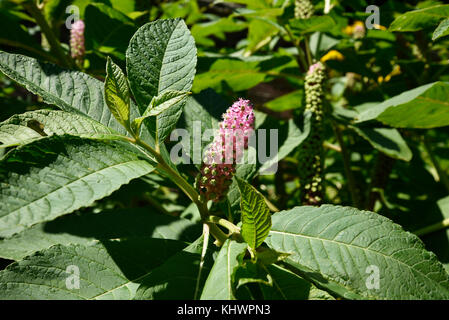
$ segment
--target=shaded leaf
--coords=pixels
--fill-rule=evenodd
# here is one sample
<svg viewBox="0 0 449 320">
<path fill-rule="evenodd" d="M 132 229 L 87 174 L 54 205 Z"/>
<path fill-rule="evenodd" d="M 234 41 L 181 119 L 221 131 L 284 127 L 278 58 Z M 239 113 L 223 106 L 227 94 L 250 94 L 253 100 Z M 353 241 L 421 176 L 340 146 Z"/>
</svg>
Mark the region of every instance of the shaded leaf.
<svg viewBox="0 0 449 320">
<path fill-rule="evenodd" d="M 43 250 L 57 244 L 67 245 L 72 244 L 80 244 L 87 245 L 92 244 L 98 240 L 119 239 L 124 239 L 132 237 L 146 237 L 187 241 L 192 243 L 201 231 L 200 224 L 194 224 L 185 219 L 181 219 L 152 212 L 153 208 L 130 208 L 105 211 L 98 213 L 89 212 L 80 214 L 76 213 L 61 217 L 49 222 L 39 223 L 7 239 L 0 240 L 0 257 L 13 260 L 19 260 L 37 251 Z"/>
<path fill-rule="evenodd" d="M 237 269 L 241 264 L 247 247 L 247 243 L 240 243 L 228 239 L 223 245 L 220 250 L 213 266 L 206 281 L 201 295 L 201 299 L 208 300 L 231 300 L 235 299 L 235 291 L 236 287 L 235 278 L 235 273 Z"/>
<path fill-rule="evenodd" d="M 133 299 L 140 282 L 156 267 L 160 265 L 168 258 L 186 246 L 182 241 L 145 238 L 134 238 L 121 241 L 107 241 L 89 246 L 78 244 L 65 246 L 61 245 L 56 245 L 10 265 L 4 270 L 0 271 L 0 300 L 31 299 L 47 300 L 76 299 Z M 79 287 L 78 290 L 76 280 L 72 280 L 75 274 L 79 274 Z M 153 253 L 157 251 L 157 256 Z"/>
</svg>

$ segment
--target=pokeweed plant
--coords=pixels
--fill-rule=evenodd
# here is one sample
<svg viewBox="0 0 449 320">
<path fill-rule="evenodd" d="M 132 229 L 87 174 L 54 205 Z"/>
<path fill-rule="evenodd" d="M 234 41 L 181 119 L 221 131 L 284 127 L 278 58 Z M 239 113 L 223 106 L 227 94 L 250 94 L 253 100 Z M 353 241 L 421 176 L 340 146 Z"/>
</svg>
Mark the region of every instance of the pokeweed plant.
<svg viewBox="0 0 449 320">
<path fill-rule="evenodd" d="M 236 130 L 251 131 L 257 118 L 249 100 L 237 100 L 223 115 L 218 134 L 207 151 L 196 177 L 186 175 L 171 161 L 165 141 L 183 113 L 193 118 L 200 115 L 194 110 L 190 92 L 195 74 L 197 55 L 194 40 L 182 19 L 164 19 L 145 24 L 131 38 L 126 54 L 126 73 L 108 57 L 104 83 L 84 73 L 60 68 L 23 55 L 0 52 L 0 71 L 60 110 L 38 110 L 16 115 L 0 124 L 0 139 L 3 148 L 11 148 L 0 161 L 0 256 L 16 261 L 0 272 L 0 299 L 382 299 L 449 299 L 449 276 L 434 254 L 426 250 L 420 239 L 379 214 L 350 207 L 327 205 L 315 206 L 299 206 L 272 214 L 264 196 L 236 173 L 234 162 L 243 154 L 248 142 L 246 135 L 237 134 Z M 117 212 L 85 212 L 75 215 L 67 215 L 106 197 L 132 180 L 155 173 L 180 189 L 198 209 L 202 231 L 190 220 L 124 209 Z M 309 154 L 300 165 L 309 184 L 303 184 L 304 200 L 306 204 L 318 205 L 323 202 L 321 183 L 322 82 L 324 78 L 324 66 L 320 63 L 311 65 L 306 77 L 307 118 L 311 121 L 308 136 L 302 138 Z M 210 202 L 219 202 L 227 192 L 240 193 L 240 221 L 230 214 L 210 210 Z M 379 113 L 362 114 L 361 121 L 381 116 L 388 122 L 395 114 L 384 114 L 385 104 Z M 296 1 L 298 14 L 311 16 L 309 1 Z M 225 141 L 226 136 L 234 142 L 231 149 Z M 232 164 L 222 164 L 229 153 Z"/>
</svg>

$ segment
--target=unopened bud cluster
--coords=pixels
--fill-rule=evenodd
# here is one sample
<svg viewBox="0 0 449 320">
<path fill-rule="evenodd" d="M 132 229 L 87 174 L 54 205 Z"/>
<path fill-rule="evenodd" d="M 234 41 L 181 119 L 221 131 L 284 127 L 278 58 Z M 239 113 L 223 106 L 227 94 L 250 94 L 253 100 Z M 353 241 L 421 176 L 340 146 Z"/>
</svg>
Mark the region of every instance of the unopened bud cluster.
<svg viewBox="0 0 449 320">
<path fill-rule="evenodd" d="M 306 105 L 305 110 L 312 113 L 311 124 L 311 131 L 307 139 L 302 143 L 299 158 L 301 166 L 299 174 L 301 186 L 301 200 L 303 205 L 319 205 L 323 200 L 323 191 L 322 187 L 323 173 L 322 148 L 323 138 L 323 84 L 325 77 L 325 67 L 320 61 L 310 67 L 305 79 Z"/>
<path fill-rule="evenodd" d="M 232 181 L 232 177 L 235 172 L 235 164 L 242 158 L 244 149 L 248 147 L 248 139 L 254 128 L 254 115 L 253 108 L 249 100 L 238 99 L 227 111 L 223 116 L 223 120 L 219 125 L 219 133 L 205 152 L 203 160 L 203 164 L 200 170 L 200 174 L 196 181 L 201 195 L 206 200 L 211 200 L 218 202 L 224 198 Z"/>
<path fill-rule="evenodd" d="M 84 35 L 85 25 L 82 20 L 78 20 L 72 24 L 70 35 L 70 47 L 71 55 L 78 65 L 82 65 L 83 60 L 85 52 L 85 46 Z"/>
<path fill-rule="evenodd" d="M 314 7 L 311 1 L 309 0 L 295 0 L 295 18 L 298 19 L 308 19 L 313 16 L 314 12 Z"/>
</svg>

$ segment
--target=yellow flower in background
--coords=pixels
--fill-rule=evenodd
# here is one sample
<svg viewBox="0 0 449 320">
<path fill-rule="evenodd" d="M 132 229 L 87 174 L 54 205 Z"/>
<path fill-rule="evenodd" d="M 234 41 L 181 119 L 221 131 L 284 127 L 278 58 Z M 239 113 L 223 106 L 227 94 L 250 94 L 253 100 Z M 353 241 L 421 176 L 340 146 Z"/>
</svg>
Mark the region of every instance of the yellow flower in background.
<svg viewBox="0 0 449 320">
<path fill-rule="evenodd" d="M 357 39 L 360 38 L 364 37 L 366 32 L 365 28 L 365 24 L 361 21 L 355 21 L 354 24 L 346 26 L 343 31 L 346 34 L 352 36 Z"/>
<path fill-rule="evenodd" d="M 377 77 L 379 78 L 377 79 L 379 84 L 385 82 L 389 82 L 393 76 L 395 76 L 401 74 L 401 69 L 399 65 L 395 65 L 393 68 L 392 72 L 389 73 L 385 78 L 381 76 Z"/>
<path fill-rule="evenodd" d="M 319 60 L 323 63 L 329 60 L 335 60 L 340 61 L 344 60 L 344 56 L 339 52 L 335 50 L 332 50 L 330 51 Z"/>
<path fill-rule="evenodd" d="M 381 25 L 375 24 L 373 24 L 374 28 L 378 30 L 381 30 L 386 31 L 387 29 L 387 28 Z"/>
</svg>

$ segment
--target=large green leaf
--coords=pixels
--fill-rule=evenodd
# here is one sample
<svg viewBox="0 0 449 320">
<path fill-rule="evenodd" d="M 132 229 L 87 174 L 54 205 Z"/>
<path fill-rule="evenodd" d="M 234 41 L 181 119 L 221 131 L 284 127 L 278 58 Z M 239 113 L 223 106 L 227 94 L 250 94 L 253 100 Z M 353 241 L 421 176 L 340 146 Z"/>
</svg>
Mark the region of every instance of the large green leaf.
<svg viewBox="0 0 449 320">
<path fill-rule="evenodd" d="M 266 107 L 274 111 L 279 112 L 296 109 L 303 107 L 304 90 L 297 90 L 290 93 L 281 96 L 270 101 L 264 104 Z"/>
<path fill-rule="evenodd" d="M 201 231 L 200 225 L 192 223 L 187 220 L 151 212 L 153 208 L 131 208 L 106 211 L 99 213 L 90 212 L 81 214 L 75 213 L 60 217 L 52 221 L 37 224 L 9 238 L 0 240 L 0 257 L 13 260 L 19 260 L 37 251 L 43 250 L 57 244 L 79 244 L 88 245 L 98 240 L 117 239 L 125 239 L 131 237 L 146 237 L 187 241 L 192 242 L 197 238 Z"/>
<path fill-rule="evenodd" d="M 449 35 L 449 19 L 446 19 L 442 21 L 435 30 L 432 36 L 432 40 L 434 41 L 442 37 Z"/>
<path fill-rule="evenodd" d="M 214 40 L 209 38 L 211 36 L 218 39 L 222 40 L 226 40 L 226 33 L 231 32 L 237 32 L 242 30 L 246 28 L 247 24 L 246 22 L 232 19 L 231 17 L 227 17 L 213 21 L 209 21 L 202 23 L 196 23 L 192 26 L 191 31 L 192 35 L 195 39 L 196 43 L 203 46 L 214 46 L 215 44 Z"/>
<path fill-rule="evenodd" d="M 107 59 L 105 85 L 104 83 L 105 91 L 105 100 L 111 112 L 119 123 L 129 130 L 130 126 L 130 94 L 128 86 L 128 82 L 124 74 L 118 65 L 117 65 L 108 57 Z"/>
<path fill-rule="evenodd" d="M 260 19 L 254 19 L 249 23 L 248 32 L 248 45 L 243 55 L 247 56 L 251 55 L 266 45 L 269 44 L 273 37 L 278 33 L 279 33 L 279 29 L 271 23 Z"/>
<path fill-rule="evenodd" d="M 449 299 L 449 277 L 433 253 L 426 251 L 422 242 L 414 235 L 405 231 L 388 219 L 372 212 L 360 211 L 354 208 L 328 205 L 317 207 L 304 206 L 273 214 L 273 225 L 267 243 L 272 249 L 290 254 L 284 261 L 297 269 L 302 277 L 343 297 L 361 299 Z M 378 287 L 376 283 L 376 269 L 378 273 Z"/>
<path fill-rule="evenodd" d="M 120 241 L 105 240 L 100 243 L 89 246 L 78 244 L 65 246 L 57 245 L 10 265 L 4 270 L 0 272 L 0 299 L 4 300 L 21 299 L 123 299 L 133 299 L 140 282 L 156 267 L 160 265 L 168 258 L 183 248 L 185 244 L 181 241 L 160 239 L 142 238 L 138 237 Z M 76 276 L 79 275 L 79 288 L 77 288 Z"/>
<path fill-rule="evenodd" d="M 365 139 L 375 148 L 389 156 L 393 158 L 402 160 L 406 161 L 410 161 L 412 157 L 412 153 L 410 149 L 405 141 L 402 137 L 397 129 L 391 128 L 382 128 L 363 126 L 350 126 L 350 128 L 354 129 L 359 135 Z"/>
<path fill-rule="evenodd" d="M 20 55 L 7 53 L 0 51 L 0 71 L 15 81 L 24 86 L 33 93 L 41 96 L 46 103 L 53 104 L 65 111 L 79 113 L 86 115 L 99 122 L 114 129 L 120 133 L 125 134 L 126 130 L 115 120 L 105 103 L 103 93 L 104 87 L 102 82 L 81 72 L 65 70 L 53 65 L 41 62 L 32 58 Z M 136 116 L 138 110 L 132 110 Z"/>
<path fill-rule="evenodd" d="M 196 63 L 196 49 L 193 38 L 182 19 L 156 20 L 143 26 L 133 35 L 126 53 L 127 71 L 131 89 L 142 113 L 146 110 L 152 99 L 167 90 L 182 91 L 190 91 L 195 73 Z M 159 141 L 163 141 L 173 128 L 181 115 L 183 103 L 181 102 L 156 117 Z M 156 131 L 156 123 L 151 125 Z"/>
<path fill-rule="evenodd" d="M 218 89 L 220 88 L 221 82 L 226 82 L 233 91 L 242 91 L 250 88 L 265 80 L 266 74 L 260 70 L 259 62 L 247 61 L 242 61 L 226 59 L 220 59 L 213 63 L 208 72 L 202 73 L 195 77 L 193 88 L 193 92 L 198 93 L 207 88 Z"/>
<path fill-rule="evenodd" d="M 8 237 L 36 223 L 50 220 L 84 206 L 89 206 L 96 200 L 103 198 L 131 180 L 151 172 L 154 168 L 146 161 L 139 158 L 137 150 L 133 151 L 116 142 L 107 143 L 70 136 L 54 136 L 46 139 L 41 139 L 12 151 L 5 156 L 0 162 L 0 237 Z"/>
<path fill-rule="evenodd" d="M 223 245 L 208 276 L 201 295 L 201 299 L 210 300 L 235 300 L 235 273 L 237 269 L 241 264 L 247 248 L 247 243 L 240 243 L 228 239 Z"/>
<path fill-rule="evenodd" d="M 333 28 L 336 24 L 334 20 L 328 15 L 323 16 L 314 16 L 308 19 L 299 19 L 291 20 L 290 24 L 292 29 L 294 32 L 302 35 L 319 31 L 324 32 L 328 31 Z"/>
<path fill-rule="evenodd" d="M 154 270 L 146 277 L 142 279 L 141 284 L 137 290 L 135 299 L 160 299 L 158 300 L 174 299 L 178 300 L 183 299 L 192 300 L 194 297 L 199 274 L 202 248 L 203 242 L 203 237 L 200 238 L 183 250 L 174 255 L 162 265 Z M 205 280 L 205 276 L 210 269 L 210 254 L 206 258 L 198 288 L 201 288 Z"/>
<path fill-rule="evenodd" d="M 0 124 L 0 142 L 4 143 L 0 147 L 0 148 L 26 144 L 46 136 L 70 134 L 71 135 L 86 138 L 106 140 L 115 140 L 126 139 L 126 137 L 120 134 L 100 123 L 85 116 L 78 114 L 63 111 L 49 110 L 44 109 L 15 115 Z"/>
<path fill-rule="evenodd" d="M 269 232 L 271 225 L 271 215 L 268 207 L 262 194 L 261 194 L 252 186 L 243 180 L 237 177 L 236 178 L 241 195 L 241 216 L 242 222 L 241 233 L 243 238 L 254 251 L 258 247 L 263 243 Z"/>
<path fill-rule="evenodd" d="M 377 120 L 394 127 L 407 128 L 431 128 L 445 126 L 449 125 L 449 83 L 445 82 L 436 82 L 424 85 L 396 96 L 366 110 L 359 115 L 357 122 L 363 122 L 373 120 Z"/>
<path fill-rule="evenodd" d="M 412 11 L 407 12 L 397 17 L 391 24 L 388 31 L 396 31 L 400 32 L 415 31 L 421 30 L 429 27 L 433 27 L 437 24 L 443 19 L 449 17 L 449 5 L 439 5 Z"/>
</svg>

